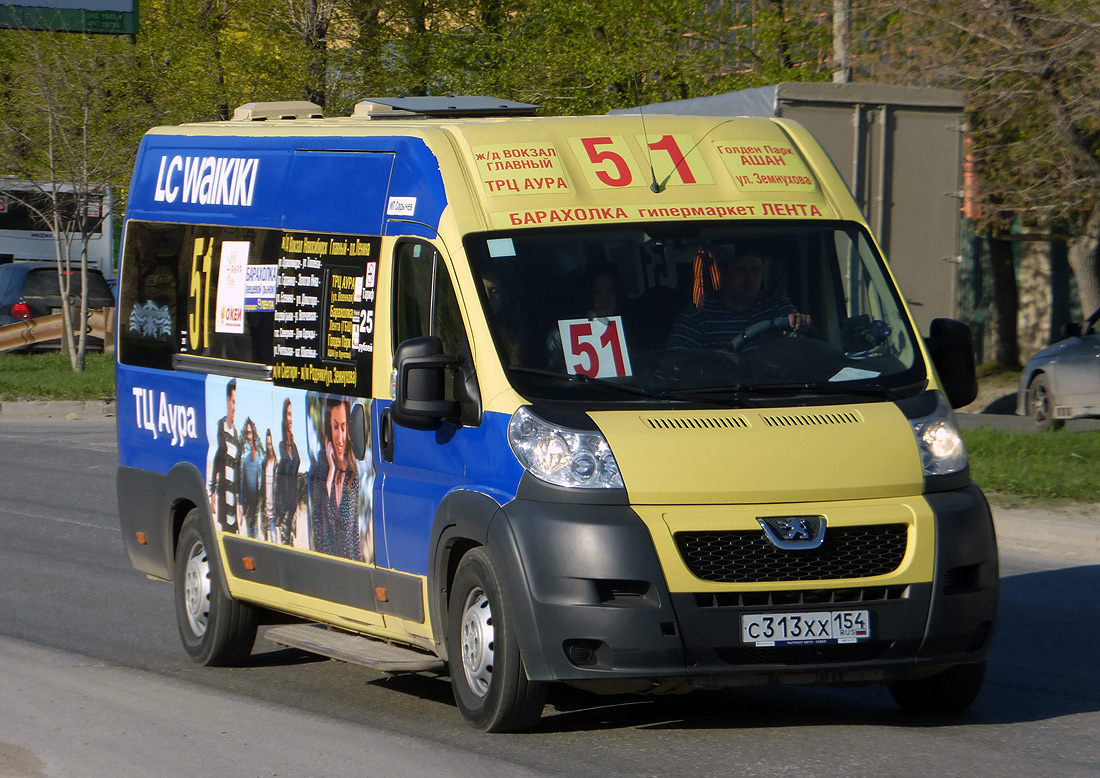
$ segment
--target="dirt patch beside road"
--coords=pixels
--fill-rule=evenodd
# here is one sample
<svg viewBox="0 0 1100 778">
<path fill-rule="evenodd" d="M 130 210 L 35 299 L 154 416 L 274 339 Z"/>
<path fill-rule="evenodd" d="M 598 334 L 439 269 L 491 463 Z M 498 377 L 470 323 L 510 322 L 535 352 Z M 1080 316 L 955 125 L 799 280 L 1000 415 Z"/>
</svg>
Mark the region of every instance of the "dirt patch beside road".
<svg viewBox="0 0 1100 778">
<path fill-rule="evenodd" d="M 999 545 L 1002 551 L 1036 554 L 1043 556 L 1057 556 L 1064 559 L 1090 564 L 1100 563 L 1100 504 L 1080 504 L 1014 503 L 993 498 L 991 504 Z"/>
</svg>

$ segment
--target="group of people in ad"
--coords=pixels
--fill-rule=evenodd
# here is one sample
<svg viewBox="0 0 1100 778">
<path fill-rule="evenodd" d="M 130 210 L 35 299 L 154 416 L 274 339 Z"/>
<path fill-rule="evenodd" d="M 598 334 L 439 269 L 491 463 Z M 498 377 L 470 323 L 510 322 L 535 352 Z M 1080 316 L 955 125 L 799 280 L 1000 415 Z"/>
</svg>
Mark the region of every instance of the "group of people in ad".
<svg viewBox="0 0 1100 778">
<path fill-rule="evenodd" d="M 208 486 L 212 510 L 222 531 L 357 561 L 370 561 L 370 489 L 373 479 L 353 456 L 348 435 L 351 398 L 308 392 L 296 392 L 304 401 L 305 422 L 314 432 L 305 436 L 309 470 L 302 472 L 303 461 L 295 431 L 295 407 L 290 395 L 282 399 L 279 421 L 280 438 L 277 442 L 270 426 L 262 432 L 251 414 L 246 416 L 242 424 L 237 424 L 238 382 L 234 378 L 225 384 L 225 414 L 208 430 L 210 447 Z"/>
</svg>

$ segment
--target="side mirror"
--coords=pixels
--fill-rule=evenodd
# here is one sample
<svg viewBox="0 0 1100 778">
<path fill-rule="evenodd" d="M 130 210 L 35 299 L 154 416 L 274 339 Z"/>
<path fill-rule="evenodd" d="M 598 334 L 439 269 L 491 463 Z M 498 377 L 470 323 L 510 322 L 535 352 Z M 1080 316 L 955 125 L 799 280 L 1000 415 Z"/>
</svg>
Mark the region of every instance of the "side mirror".
<svg viewBox="0 0 1100 778">
<path fill-rule="evenodd" d="M 929 336 L 925 341 L 949 402 L 954 409 L 970 404 L 976 398 L 978 390 L 975 359 L 972 336 L 968 326 L 962 322 L 953 319 L 937 318 L 931 322 Z"/>
<path fill-rule="evenodd" d="M 1082 334 L 1082 328 L 1080 322 L 1071 322 L 1064 325 L 1062 331 L 1063 337 L 1070 338 L 1080 337 Z"/>
<path fill-rule="evenodd" d="M 459 421 L 462 415 L 460 402 L 445 400 L 446 369 L 458 366 L 458 356 L 443 354 L 442 343 L 438 337 L 428 336 L 406 340 L 397 347 L 394 357 L 396 376 L 395 398 L 390 410 L 394 423 L 413 429 L 428 430 L 437 428 L 445 421 Z"/>
</svg>

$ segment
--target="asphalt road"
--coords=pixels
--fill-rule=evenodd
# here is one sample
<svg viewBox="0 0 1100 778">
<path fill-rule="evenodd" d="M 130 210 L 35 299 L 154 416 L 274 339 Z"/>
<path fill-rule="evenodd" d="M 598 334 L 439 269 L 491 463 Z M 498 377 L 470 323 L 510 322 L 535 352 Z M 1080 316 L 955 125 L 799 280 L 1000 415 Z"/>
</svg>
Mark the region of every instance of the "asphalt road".
<svg viewBox="0 0 1100 778">
<path fill-rule="evenodd" d="M 129 566 L 118 534 L 114 477 L 116 461 L 113 420 L 23 420 L 4 413 L 0 426 L 0 778 L 236 776 L 692 776 L 1100 776 L 1100 597 L 1100 508 L 1055 511 L 998 507 L 995 512 L 1002 549 L 1001 617 L 986 688 L 968 713 L 925 720 L 898 712 L 885 689 L 765 688 L 661 698 L 598 697 L 556 688 L 536 733 L 492 737 L 472 732 L 459 720 L 446 679 L 424 676 L 388 678 L 361 668 L 318 659 L 259 640 L 250 666 L 228 670 L 192 665 L 178 645 L 170 586 L 148 580 Z"/>
</svg>

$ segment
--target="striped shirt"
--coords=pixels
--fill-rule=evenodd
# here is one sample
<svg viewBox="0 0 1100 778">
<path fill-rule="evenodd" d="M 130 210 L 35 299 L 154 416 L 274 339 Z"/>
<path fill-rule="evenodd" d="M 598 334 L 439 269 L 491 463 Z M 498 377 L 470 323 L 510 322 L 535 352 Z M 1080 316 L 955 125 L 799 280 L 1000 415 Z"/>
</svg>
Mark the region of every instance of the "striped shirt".
<svg viewBox="0 0 1100 778">
<path fill-rule="evenodd" d="M 693 305 L 680 314 L 673 325 L 666 342 L 666 347 L 670 349 L 703 348 L 724 348 L 729 346 L 734 337 L 756 322 L 770 319 L 796 312 L 796 308 L 787 297 L 779 294 L 771 294 L 760 299 L 747 311 L 732 311 L 716 295 L 708 296 L 701 312 Z"/>
</svg>

